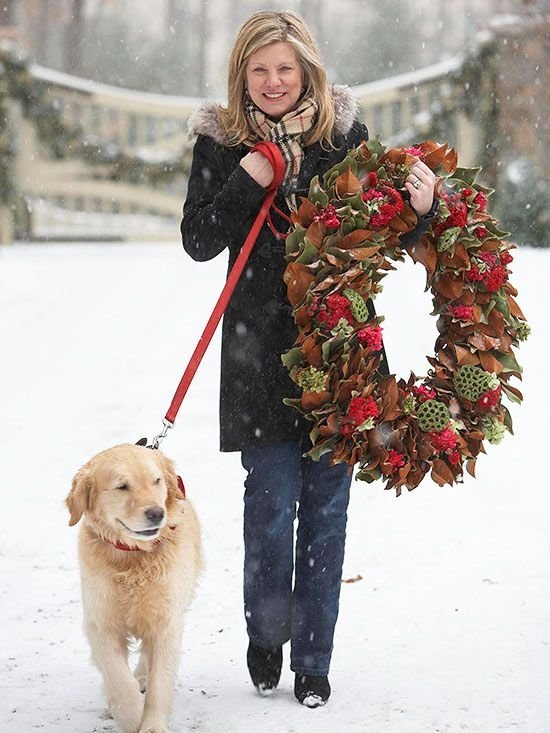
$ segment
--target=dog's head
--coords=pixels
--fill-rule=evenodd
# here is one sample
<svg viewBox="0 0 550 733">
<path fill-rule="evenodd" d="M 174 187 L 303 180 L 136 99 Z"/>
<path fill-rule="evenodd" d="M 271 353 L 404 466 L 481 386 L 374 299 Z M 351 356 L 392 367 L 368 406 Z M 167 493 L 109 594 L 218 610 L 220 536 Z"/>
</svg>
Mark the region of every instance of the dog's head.
<svg viewBox="0 0 550 733">
<path fill-rule="evenodd" d="M 123 444 L 104 451 L 96 455 L 78 471 L 73 480 L 71 490 L 65 501 L 70 513 L 69 525 L 73 526 L 85 515 L 88 522 L 104 536 L 143 541 L 156 539 L 181 498 L 173 463 L 157 450 L 129 444 Z"/>
</svg>

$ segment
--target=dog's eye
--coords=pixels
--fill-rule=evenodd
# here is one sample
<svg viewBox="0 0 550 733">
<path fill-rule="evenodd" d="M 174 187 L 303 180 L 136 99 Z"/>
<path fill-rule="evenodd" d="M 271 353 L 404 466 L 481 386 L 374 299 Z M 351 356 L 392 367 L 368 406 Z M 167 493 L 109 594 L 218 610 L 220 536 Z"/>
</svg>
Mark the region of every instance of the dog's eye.
<svg viewBox="0 0 550 733">
<path fill-rule="evenodd" d="M 116 488 L 117 490 L 126 491 L 130 488 L 129 487 L 127 483 L 122 483 L 116 486 Z"/>
<path fill-rule="evenodd" d="M 155 479 L 154 482 L 155 485 L 159 485 L 161 481 L 161 477 L 159 477 Z"/>
</svg>

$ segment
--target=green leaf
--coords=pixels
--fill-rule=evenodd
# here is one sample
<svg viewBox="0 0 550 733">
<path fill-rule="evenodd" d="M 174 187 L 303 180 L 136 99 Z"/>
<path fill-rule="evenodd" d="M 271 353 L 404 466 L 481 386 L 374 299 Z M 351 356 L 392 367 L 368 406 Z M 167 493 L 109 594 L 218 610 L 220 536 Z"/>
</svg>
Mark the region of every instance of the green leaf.
<svg viewBox="0 0 550 733">
<path fill-rule="evenodd" d="M 474 183 L 477 176 L 481 171 L 483 167 L 479 166 L 472 168 L 465 168 L 457 167 L 454 174 L 452 178 L 448 179 L 449 184 L 453 186 L 453 183 L 462 183 L 469 187 Z"/>
<path fill-rule="evenodd" d="M 503 366 L 507 371 L 515 371 L 521 373 L 523 372 L 523 370 L 516 360 L 513 354 L 509 353 L 503 354 L 497 351 L 492 352 L 495 357 Z"/>
<path fill-rule="evenodd" d="M 303 362 L 304 358 L 302 353 L 300 347 L 292 348 L 281 356 L 281 361 L 289 370 Z"/>
<path fill-rule="evenodd" d="M 306 229 L 299 225 L 295 225 L 294 230 L 286 237 L 285 244 L 286 251 L 287 255 L 293 254 L 298 251 L 303 240 Z"/>
<path fill-rule="evenodd" d="M 332 438 L 318 445 L 313 447 L 308 451 L 304 454 L 317 461 L 325 454 L 331 452 L 338 442 L 338 438 Z"/>
<path fill-rule="evenodd" d="M 507 385 L 505 383 L 501 383 L 503 391 L 504 391 L 509 399 L 513 402 L 518 403 L 516 404 L 521 404 L 522 400 L 514 393 L 508 389 Z"/>
<path fill-rule="evenodd" d="M 319 182 L 319 176 L 315 176 L 311 180 L 308 197 L 311 202 L 315 204 L 318 204 L 324 208 L 329 204 L 329 198 L 322 188 Z"/>
<path fill-rule="evenodd" d="M 504 424 L 510 433 L 513 435 L 512 422 L 511 414 L 510 414 L 509 410 L 505 407 L 503 407 L 504 415 Z"/>
<path fill-rule="evenodd" d="M 319 252 L 317 248 L 313 245 L 307 237 L 304 237 L 304 244 L 300 255 L 296 258 L 295 262 L 302 264 L 310 264 L 319 258 Z"/>
</svg>

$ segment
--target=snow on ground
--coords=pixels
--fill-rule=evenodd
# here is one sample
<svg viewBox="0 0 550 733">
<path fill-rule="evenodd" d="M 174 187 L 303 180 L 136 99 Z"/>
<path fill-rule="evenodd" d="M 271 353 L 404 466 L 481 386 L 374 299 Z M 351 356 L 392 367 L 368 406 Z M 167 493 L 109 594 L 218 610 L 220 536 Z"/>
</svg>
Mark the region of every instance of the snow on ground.
<svg viewBox="0 0 550 733">
<path fill-rule="evenodd" d="M 550 730 L 548 675 L 550 668 L 550 500 L 547 478 L 545 359 L 549 351 L 543 340 L 549 317 L 547 285 L 550 251 L 520 250 L 513 267 L 520 300 L 535 332 L 518 354 L 525 370 L 523 407 L 512 405 L 516 435 L 479 458 L 477 480 L 442 489 L 429 481 L 399 499 L 379 486 L 354 483 L 344 577 L 363 576 L 361 581 L 344 585 L 331 674 L 333 695 L 326 709 L 307 710 L 292 698 L 292 675 L 285 665 L 280 688 L 270 699 L 256 696 L 247 676 L 241 594 L 241 524 L 243 471 L 237 454 L 219 454 L 217 419 L 219 340 L 218 333 L 184 402 L 178 421 L 162 447 L 177 463 L 202 521 L 207 566 L 188 616 L 172 724 L 172 731 L 287 733 L 413 733 L 496 732 L 545 733 Z M 75 471 L 100 448 L 158 433 L 163 415 L 224 281 L 225 258 L 194 264 L 175 242 L 168 244 L 95 244 L 21 245 L 0 249 L 0 434 L 2 481 L 0 486 L 1 648 L 0 728 L 7 733 L 26 733 L 36 730 L 82 733 L 113 731 L 82 631 L 75 529 L 69 528 L 63 501 Z M 408 263 L 389 276 L 377 309 L 386 315 L 386 345 L 393 368 L 401 375 L 425 372 L 424 354 L 432 351 L 436 331 L 421 267 Z"/>
</svg>

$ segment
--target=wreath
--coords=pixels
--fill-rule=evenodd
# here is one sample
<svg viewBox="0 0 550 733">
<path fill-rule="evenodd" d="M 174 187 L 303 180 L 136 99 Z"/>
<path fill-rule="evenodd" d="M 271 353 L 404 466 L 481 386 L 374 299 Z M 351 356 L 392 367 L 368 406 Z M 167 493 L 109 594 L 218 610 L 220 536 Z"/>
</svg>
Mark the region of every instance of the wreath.
<svg viewBox="0 0 550 733">
<path fill-rule="evenodd" d="M 416 488 L 428 471 L 439 486 L 462 481 L 464 467 L 474 476 L 477 455 L 484 450 L 484 440 L 499 444 L 506 431 L 512 432 L 512 419 L 502 397 L 521 403 L 521 392 L 509 383 L 512 376 L 521 379 L 521 369 L 512 351 L 531 331 L 515 298 L 518 293 L 508 279 L 513 246 L 485 207 L 492 191 L 475 181 L 480 169 L 458 168 L 455 149 L 430 141 L 408 148 L 387 149 L 377 140 L 371 140 L 350 151 L 342 162 L 311 182 L 308 196 L 292 215 L 293 228 L 286 240 L 286 266 L 284 279 L 298 333 L 294 346 L 281 357 L 302 396 L 284 401 L 311 422 L 309 456 L 316 460 L 329 451 L 331 462 L 358 465 L 357 478 L 369 482 L 383 477 L 386 489 Z M 394 269 L 392 262 L 404 260 L 404 252 L 427 269 L 427 287 L 432 293 L 438 333 L 427 376 L 420 378 L 411 373 L 407 381 L 378 372 L 382 356 L 382 316 L 376 316 L 370 303 L 382 289 L 381 279 Z M 439 201 L 438 214 L 426 233 L 407 251 L 400 240 L 418 221 L 403 184 L 415 160 L 421 159 L 440 177 L 435 191 Z"/>
</svg>

